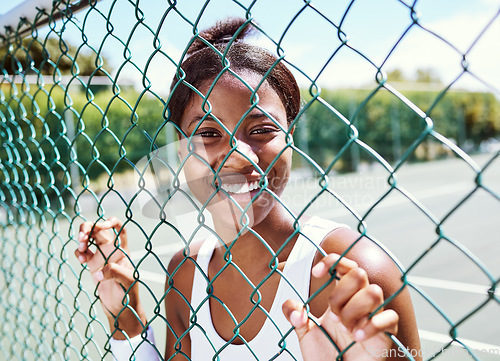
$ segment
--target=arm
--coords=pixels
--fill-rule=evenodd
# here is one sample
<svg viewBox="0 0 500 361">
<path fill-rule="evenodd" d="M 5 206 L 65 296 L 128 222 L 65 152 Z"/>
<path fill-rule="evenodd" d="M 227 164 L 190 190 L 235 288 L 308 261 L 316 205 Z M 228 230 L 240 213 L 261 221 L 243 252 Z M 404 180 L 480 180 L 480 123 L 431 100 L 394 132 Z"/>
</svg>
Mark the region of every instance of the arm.
<svg viewBox="0 0 500 361">
<path fill-rule="evenodd" d="M 189 334 L 185 334 L 189 323 L 190 311 L 189 302 L 191 298 L 191 291 L 194 272 L 194 265 L 190 262 L 184 262 L 185 257 L 181 250 L 171 260 L 168 267 L 168 272 L 169 276 L 166 281 L 165 288 L 166 297 L 165 298 L 165 305 L 167 324 L 167 335 L 165 355 L 165 360 L 174 361 L 183 361 L 190 360 L 191 352 L 191 343 Z"/>
<path fill-rule="evenodd" d="M 86 263 L 93 279 L 97 286 L 100 301 L 108 320 L 113 338 L 121 340 L 139 335 L 144 329 L 147 321 L 145 313 L 139 298 L 138 282 L 133 278 L 134 267 L 126 256 L 129 252 L 127 234 L 122 222 L 116 218 L 111 218 L 106 221 L 101 221 L 96 223 L 86 222 L 80 224 L 79 245 L 75 253 L 81 264 Z M 93 252 L 89 247 L 92 238 L 98 248 Z M 128 291 L 128 299 L 124 299 L 125 293 L 124 289 Z M 119 242 L 120 248 L 115 247 Z"/>
<path fill-rule="evenodd" d="M 369 315 L 402 287 L 401 273 L 392 260 L 377 246 L 370 241 L 363 238 L 357 241 L 360 237 L 358 233 L 345 229 L 340 229 L 331 233 L 321 245 L 329 256 L 323 258 L 318 255 L 312 273 L 314 277 L 311 281 L 311 294 L 321 287 L 330 277 L 328 270 L 338 261 L 336 269 L 341 279 L 337 282 L 333 282 L 310 303 L 312 317 L 323 326 L 342 351 L 356 340 L 356 344 L 344 354 L 344 360 L 406 360 L 385 333 L 394 334 L 407 347 L 413 350 L 421 350 L 415 320 L 408 290 L 403 290 L 384 310 L 380 310 L 374 317 L 368 319 Z M 300 340 L 303 354 L 305 360 L 334 360 L 338 353 L 331 343 L 307 316 L 303 309 L 303 305 L 295 301 L 289 301 L 283 305 L 284 314 L 295 327 Z M 338 254 L 343 254 L 351 245 L 356 242 L 346 256 L 339 260 Z M 320 315 L 317 319 L 313 315 Z"/>
<path fill-rule="evenodd" d="M 416 319 L 413 306 L 408 287 L 403 288 L 402 275 L 401 271 L 390 257 L 377 245 L 372 241 L 364 237 L 360 238 L 360 234 L 350 229 L 342 228 L 332 233 L 332 237 L 329 241 L 331 249 L 333 243 L 339 244 L 343 241 L 343 251 L 354 242 L 356 243 L 347 254 L 347 256 L 357 262 L 367 273 L 369 282 L 378 285 L 382 288 L 384 299 L 387 299 L 398 292 L 398 295 L 384 308 L 393 310 L 399 315 L 398 331 L 394 334 L 411 353 L 416 361 L 421 361 L 421 348 Z M 398 350 L 396 345 L 391 342 L 391 356 L 386 359 L 389 361 L 399 361 L 408 360 L 404 355 L 402 351 Z"/>
</svg>

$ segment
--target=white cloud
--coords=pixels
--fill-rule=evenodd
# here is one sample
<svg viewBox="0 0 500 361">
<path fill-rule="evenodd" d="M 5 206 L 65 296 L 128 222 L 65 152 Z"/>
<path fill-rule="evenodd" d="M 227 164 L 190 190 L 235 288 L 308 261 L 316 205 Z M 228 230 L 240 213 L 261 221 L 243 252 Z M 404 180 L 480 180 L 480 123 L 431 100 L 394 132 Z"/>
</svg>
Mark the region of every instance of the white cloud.
<svg viewBox="0 0 500 361">
<path fill-rule="evenodd" d="M 452 16 L 431 22 L 423 22 L 424 27 L 442 38 L 442 39 L 416 26 L 409 31 L 384 65 L 384 70 L 388 71 L 398 68 L 411 78 L 418 69 L 433 69 L 445 85 L 449 84 L 463 73 L 462 56 L 470 47 L 498 10 L 499 0 L 482 0 L 482 4 L 475 9 L 485 9 L 480 12 L 471 13 L 459 12 Z M 362 87 L 375 84 L 376 68 L 360 55 L 345 47 L 336 54 L 318 80 L 320 86 L 329 88 Z M 467 54 L 470 71 L 493 86 L 500 84 L 500 27 L 500 19 L 498 17 Z M 333 50 L 338 44 L 324 32 L 316 32 L 314 37 L 309 37 L 307 42 L 299 41 L 287 41 L 284 45 L 286 52 L 286 58 L 312 78 L 316 77 Z M 152 90 L 161 95 L 166 95 L 176 67 L 163 56 L 158 53 L 149 63 L 147 73 L 148 78 L 151 82 Z M 362 43 L 363 39 L 358 37 L 356 45 L 361 52 L 368 51 L 371 58 L 379 66 L 392 47 L 391 43 L 396 41 L 399 28 L 392 29 L 388 38 L 367 37 L 369 40 L 367 44 Z M 474 90 L 496 91 L 485 86 L 468 74 L 464 74 L 454 87 Z M 163 50 L 177 61 L 180 57 L 181 51 L 163 40 Z M 276 46 L 263 36 L 251 39 L 255 44 L 263 46 L 273 51 Z M 142 88 L 142 75 L 135 70 L 126 74 L 132 81 Z M 311 83 L 298 71 L 294 71 L 301 86 L 308 87 Z M 151 46 L 147 49 L 134 49 L 134 53 L 145 57 L 151 55 Z M 139 66 L 145 65 L 148 59 L 142 59 Z M 380 44 L 373 43 L 380 40 Z"/>
<path fill-rule="evenodd" d="M 167 43 L 163 43 L 162 49 L 172 60 L 168 59 L 164 54 L 157 53 L 151 58 L 152 53 L 151 50 L 144 51 L 140 48 L 134 49 L 133 53 L 138 55 L 133 57 L 137 66 L 146 74 L 147 80 L 145 81 L 141 72 L 132 66 L 128 66 L 127 71 L 122 71 L 122 80 L 133 84 L 138 91 L 144 89 L 144 81 L 146 86 L 150 84 L 150 90 L 155 93 L 164 97 L 168 95 L 171 83 L 176 70 L 176 65 L 171 61 L 178 62 L 182 54 L 180 50 Z"/>
<path fill-rule="evenodd" d="M 412 77 L 418 69 L 433 69 L 445 84 L 449 84 L 463 73 L 462 56 L 466 53 L 470 71 L 478 77 L 489 83 L 491 87 L 486 87 L 480 82 L 468 74 L 464 74 L 454 87 L 475 90 L 499 92 L 500 72 L 500 17 L 496 18 L 489 28 L 475 41 L 496 13 L 486 11 L 481 14 L 472 14 L 462 13 L 450 18 L 426 24 L 426 28 L 436 34 L 435 35 L 415 26 L 406 35 L 391 55 L 384 66 L 386 72 L 397 68 L 403 71 L 407 76 Z M 365 85 L 369 82 L 374 84 L 376 70 L 365 61 L 351 54 L 340 54 L 338 58 L 333 60 L 332 66 L 327 69 L 321 81 L 324 86 L 337 87 L 350 84 L 354 86 Z"/>
<path fill-rule="evenodd" d="M 430 68 L 436 70 L 445 84 L 449 83 L 463 72 L 461 56 L 465 55 L 468 63 L 468 69 L 477 76 L 493 85 L 500 84 L 500 46 L 500 18 L 496 18 L 483 34 L 482 32 L 491 20 L 494 14 L 486 12 L 482 14 L 467 14 L 463 13 L 453 17 L 428 24 L 427 28 L 444 39 L 444 41 L 435 36 L 420 29 L 410 32 L 390 59 L 390 65 L 394 68 L 400 68 L 408 72 L 414 71 L 418 68 Z M 484 88 L 481 83 L 470 76 L 465 76 L 459 81 L 460 87 L 477 90 Z"/>
</svg>

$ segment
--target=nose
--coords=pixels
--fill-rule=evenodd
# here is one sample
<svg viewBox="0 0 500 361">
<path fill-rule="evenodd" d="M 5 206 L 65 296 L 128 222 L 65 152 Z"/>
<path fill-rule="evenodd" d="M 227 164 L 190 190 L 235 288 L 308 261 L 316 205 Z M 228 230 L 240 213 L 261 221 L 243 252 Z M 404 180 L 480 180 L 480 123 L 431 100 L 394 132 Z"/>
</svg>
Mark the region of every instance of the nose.
<svg viewBox="0 0 500 361">
<path fill-rule="evenodd" d="M 233 146 L 228 148 L 228 153 L 221 155 L 220 161 L 224 162 L 222 168 L 227 170 L 231 170 L 241 172 L 250 172 L 255 169 L 259 162 L 259 158 L 252 146 L 243 140 L 239 139 L 233 138 Z"/>
</svg>

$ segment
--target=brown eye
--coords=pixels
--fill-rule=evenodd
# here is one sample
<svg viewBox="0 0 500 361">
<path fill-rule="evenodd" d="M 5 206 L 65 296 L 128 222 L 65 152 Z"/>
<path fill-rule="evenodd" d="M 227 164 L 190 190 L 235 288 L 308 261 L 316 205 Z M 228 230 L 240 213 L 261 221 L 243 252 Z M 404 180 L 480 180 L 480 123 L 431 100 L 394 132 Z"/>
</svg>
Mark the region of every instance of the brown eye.
<svg viewBox="0 0 500 361">
<path fill-rule="evenodd" d="M 279 129 L 274 128 L 270 127 L 262 127 L 254 129 L 249 133 L 252 134 L 267 134 L 277 132 L 279 132 Z"/>
<path fill-rule="evenodd" d="M 200 131 L 196 133 L 195 136 L 205 137 L 208 138 L 213 137 L 217 137 L 221 135 L 218 132 L 214 131 Z"/>
<path fill-rule="evenodd" d="M 203 128 L 196 131 L 197 132 L 192 135 L 193 142 L 201 143 L 205 144 L 209 144 L 213 143 L 217 141 L 221 138 L 221 134 L 218 130 L 209 128 Z"/>
</svg>

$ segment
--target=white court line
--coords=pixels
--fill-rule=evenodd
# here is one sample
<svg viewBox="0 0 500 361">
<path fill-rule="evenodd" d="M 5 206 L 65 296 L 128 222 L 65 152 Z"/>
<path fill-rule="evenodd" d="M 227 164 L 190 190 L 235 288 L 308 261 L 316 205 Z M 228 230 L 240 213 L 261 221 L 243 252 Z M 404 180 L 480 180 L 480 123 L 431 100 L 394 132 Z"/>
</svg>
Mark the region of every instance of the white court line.
<svg viewBox="0 0 500 361">
<path fill-rule="evenodd" d="M 488 294 L 489 286 L 460 282 L 444 280 L 440 279 L 429 278 L 416 276 L 408 276 L 407 278 L 410 283 L 420 286 L 436 288 L 470 293 L 486 295 Z"/>
<path fill-rule="evenodd" d="M 464 182 L 455 183 L 431 188 L 420 194 L 416 192 L 411 193 L 416 199 L 420 200 L 428 198 L 433 198 L 437 196 L 441 196 L 452 193 L 463 191 L 470 189 L 470 183 Z M 154 248 L 154 253 L 157 255 L 173 254 L 181 249 L 184 245 L 180 243 L 171 243 Z M 405 197 L 401 195 L 397 198 L 389 198 L 383 201 L 376 207 L 377 209 L 394 206 L 408 202 L 411 202 Z M 345 208 L 336 208 L 338 209 L 328 211 L 329 218 L 342 215 L 349 211 Z M 139 250 L 130 252 L 130 256 L 132 260 L 140 260 L 145 254 L 144 248 Z M 362 209 L 370 207 L 374 204 L 372 203 L 361 203 L 352 205 L 353 209 Z"/>
<path fill-rule="evenodd" d="M 471 292 L 485 294 L 487 291 L 487 287 L 471 284 L 426 278 L 412 276 L 414 277 L 409 277 L 410 282 L 417 283 L 420 285 L 431 287 L 438 287 L 438 285 L 445 286 L 440 288 L 452 289 L 467 292 Z M 472 349 L 500 356 L 500 346 L 485 343 L 463 338 L 458 339 Z M 451 337 L 448 335 L 419 329 L 420 338 L 429 341 L 445 344 L 451 341 Z M 166 276 L 154 272 L 139 270 L 141 280 L 158 283 L 163 285 L 165 284 Z M 463 347 L 459 344 L 455 343 L 452 345 L 456 346 Z"/>
<path fill-rule="evenodd" d="M 471 182 L 459 182 L 422 190 L 409 192 L 407 193 L 419 202 L 426 199 L 467 191 L 472 191 Z M 405 204 L 410 204 L 412 201 L 402 194 L 400 194 L 397 190 L 393 190 L 391 193 L 399 195 L 396 197 L 391 197 L 390 193 L 384 200 L 375 207 L 375 209 L 380 209 Z M 321 214 L 330 219 L 334 217 L 343 216 L 350 211 L 347 208 L 339 206 L 337 209 L 320 212 Z M 349 207 L 355 210 L 366 210 L 373 206 L 374 202 L 365 202 L 348 204 Z M 342 194 L 340 194 L 341 198 Z"/>
<path fill-rule="evenodd" d="M 435 288 L 476 294 L 487 295 L 489 286 L 460 282 L 416 276 L 408 276 L 408 281 L 419 286 Z M 468 190 L 470 189 L 470 183 L 461 182 L 437 187 L 429 189 L 424 192 L 416 192 L 412 193 L 416 199 L 420 200 Z M 485 343 L 468 339 L 460 338 L 458 339 L 470 348 L 477 351 L 481 351 L 500 356 L 500 346 Z M 451 341 L 451 337 L 448 335 L 425 330 L 419 330 L 420 339 L 445 344 Z M 141 280 L 157 283 L 163 285 L 165 285 L 166 275 L 148 271 L 140 270 L 140 276 Z M 154 249 L 157 255 L 166 254 L 172 254 L 182 248 L 182 245 L 176 244 L 168 244 Z M 380 208 L 384 208 L 408 202 L 406 198 L 401 197 L 394 199 L 388 199 L 376 207 Z M 139 259 L 145 254 L 144 250 L 138 250 L 130 254 L 133 260 Z M 454 346 L 462 347 L 459 343 L 453 343 Z M 329 214 L 333 213 L 330 210 Z"/>
<path fill-rule="evenodd" d="M 434 198 L 432 197 L 440 196 L 448 194 L 456 193 L 468 190 L 471 191 L 474 189 L 472 182 L 459 182 L 455 183 L 447 184 L 444 185 L 422 190 L 411 192 L 409 193 L 417 199 Z"/>
<path fill-rule="evenodd" d="M 476 351 L 480 351 L 489 353 L 500 356 L 500 346 L 485 343 L 459 337 L 458 339 L 465 344 L 471 349 Z M 450 335 L 443 334 L 430 331 L 424 330 L 419 329 L 420 338 L 426 340 L 444 344 L 449 343 L 451 339 Z M 457 343 L 453 343 L 454 346 L 463 347 Z"/>
<path fill-rule="evenodd" d="M 437 279 L 413 276 L 408 277 L 409 282 L 420 286 L 444 289 L 456 291 L 472 293 L 486 295 L 488 294 L 489 287 L 475 284 L 466 283 Z M 164 284 L 165 282 L 166 275 L 162 275 L 155 272 L 146 271 L 141 269 L 139 271 L 141 280 Z"/>
<path fill-rule="evenodd" d="M 447 290 L 484 295 L 487 295 L 490 288 L 490 286 L 461 282 L 417 276 L 408 276 L 407 279 L 409 282 L 418 286 L 442 289 Z M 147 281 L 157 282 L 163 284 L 165 281 L 165 276 L 150 271 L 140 270 L 141 278 Z M 172 254 L 182 248 L 177 244 L 167 244 L 169 245 L 162 246 L 155 249 L 155 253 L 158 255 L 167 254 Z M 145 254 L 143 250 L 135 251 L 130 254 L 132 260 L 141 259 Z"/>
<path fill-rule="evenodd" d="M 428 189 L 423 192 L 415 192 L 411 193 L 416 199 L 420 200 L 428 198 L 433 198 L 437 196 L 442 196 L 447 194 L 459 192 L 467 190 L 471 190 L 470 183 L 466 182 L 458 182 L 452 184 L 440 186 Z M 181 249 L 185 245 L 178 243 L 164 244 L 163 246 L 155 247 L 154 252 L 157 255 L 173 254 Z M 383 201 L 376 207 L 377 209 L 394 206 L 408 202 L 411 202 L 405 197 L 401 195 L 397 198 L 389 198 Z M 345 208 L 336 208 L 338 209 L 328 211 L 329 218 L 342 215 L 349 211 Z M 132 260 L 140 260 L 145 254 L 144 248 L 139 250 L 130 252 L 130 256 Z M 352 204 L 353 209 L 362 209 L 370 207 L 374 204 L 372 203 Z"/>
<path fill-rule="evenodd" d="M 166 280 L 166 274 L 159 274 L 155 272 L 146 271 L 141 269 L 139 269 L 139 277 L 141 281 L 147 281 L 157 283 L 164 285 Z"/>
</svg>

